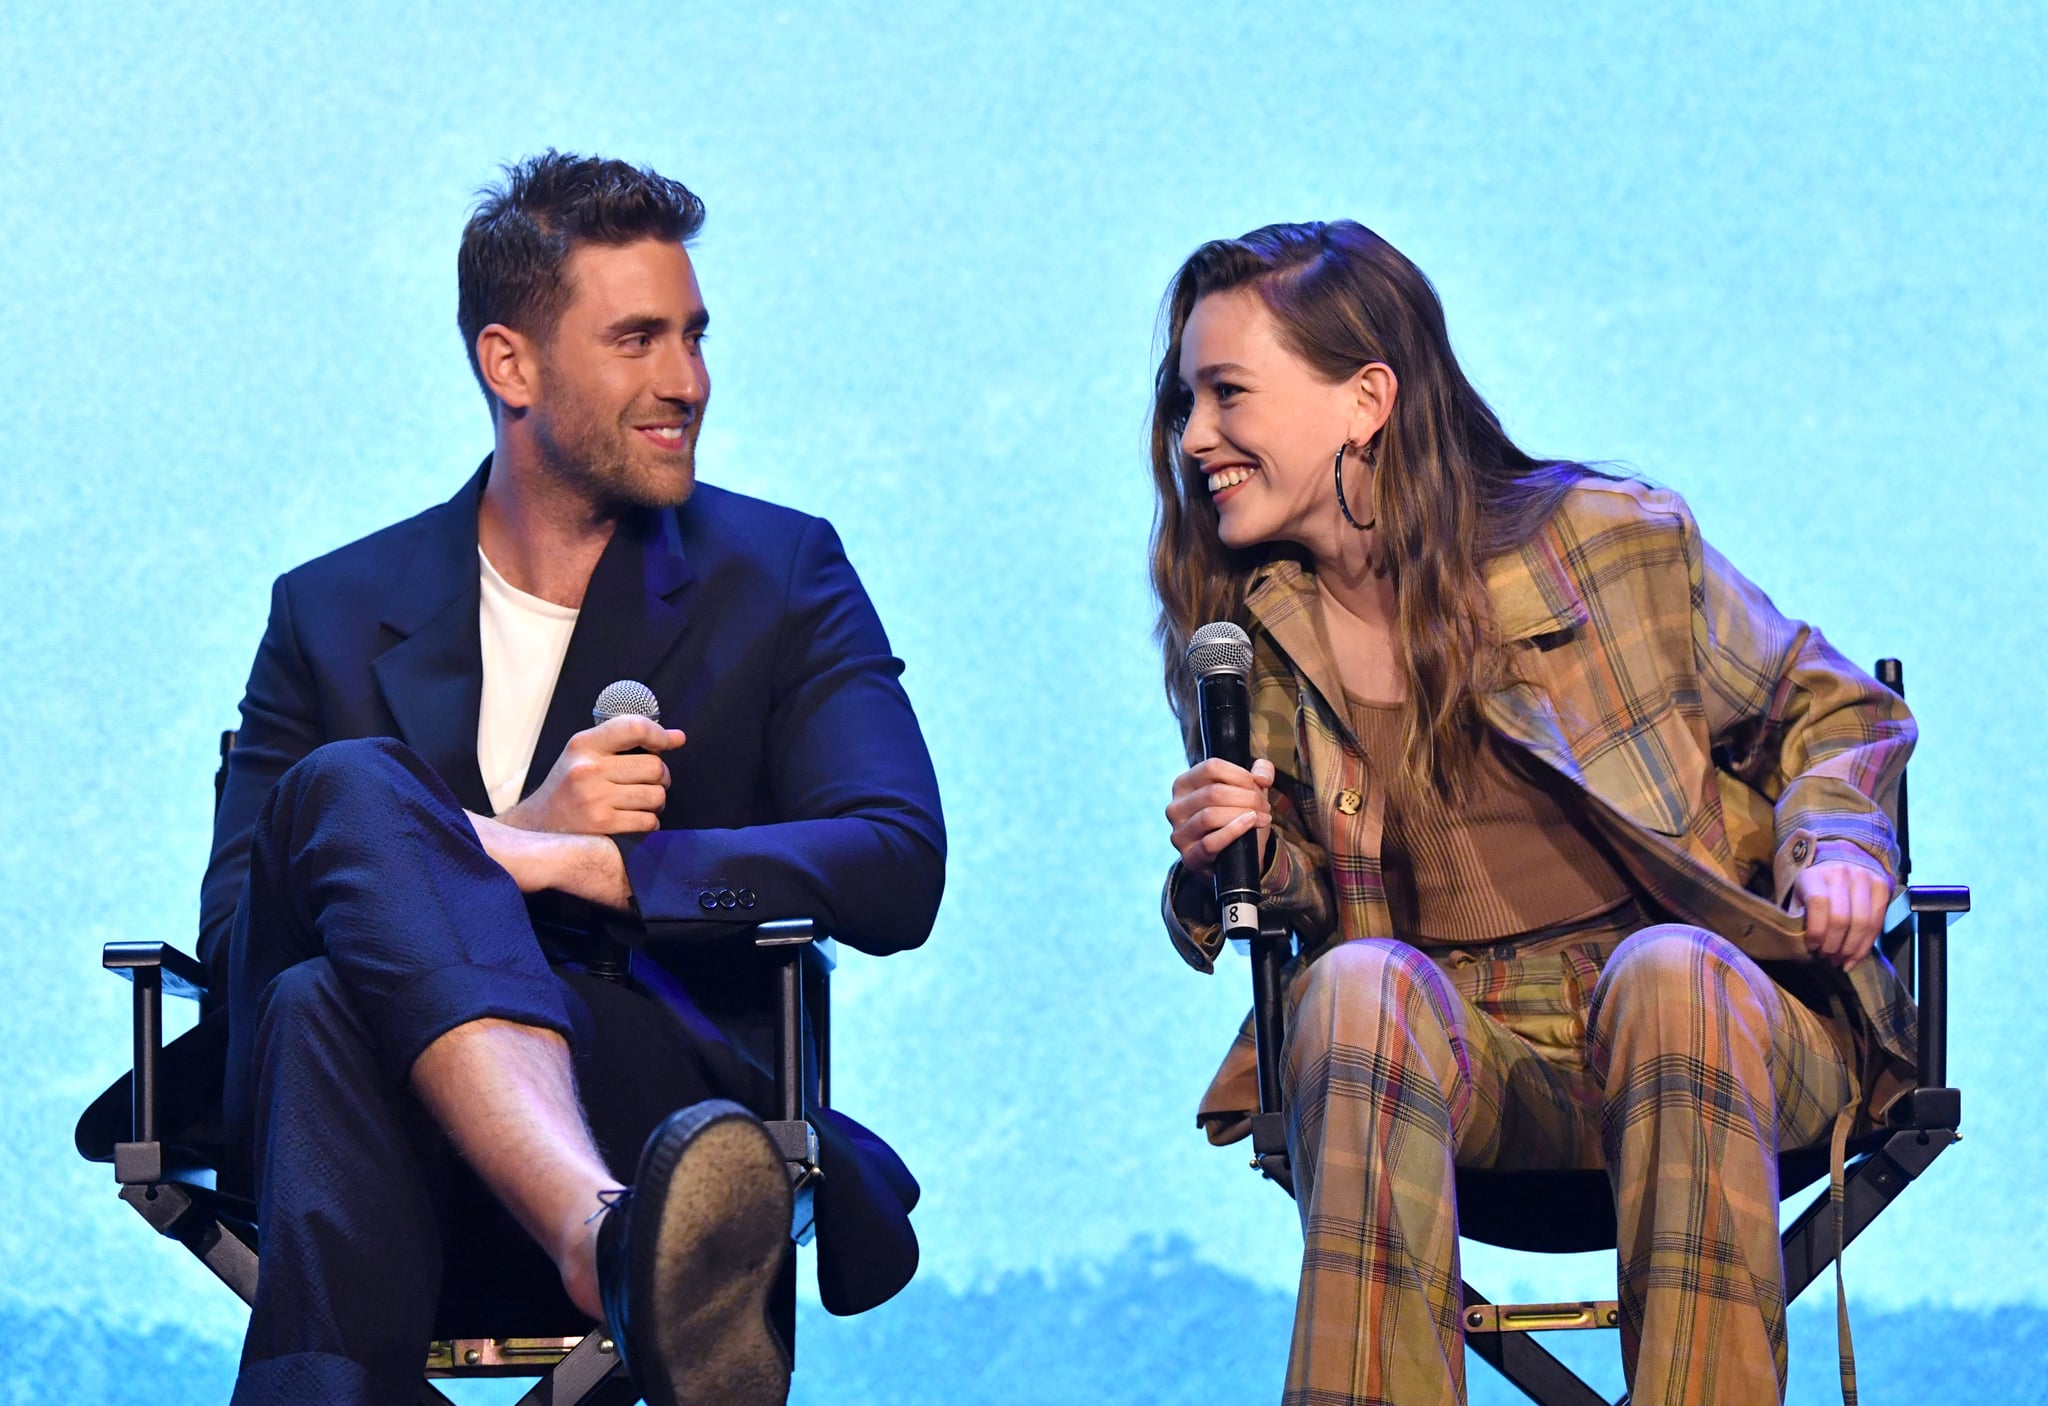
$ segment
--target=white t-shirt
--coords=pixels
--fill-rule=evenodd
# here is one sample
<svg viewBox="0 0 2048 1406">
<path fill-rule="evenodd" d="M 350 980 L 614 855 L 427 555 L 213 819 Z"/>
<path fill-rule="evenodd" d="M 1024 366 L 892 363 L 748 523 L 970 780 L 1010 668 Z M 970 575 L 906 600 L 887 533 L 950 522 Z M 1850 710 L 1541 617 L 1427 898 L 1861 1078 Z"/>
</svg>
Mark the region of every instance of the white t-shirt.
<svg viewBox="0 0 2048 1406">
<path fill-rule="evenodd" d="M 498 572 L 479 548 L 482 684 L 477 743 L 478 764 L 495 814 L 502 814 L 518 801 L 579 612 L 513 588 Z"/>
</svg>

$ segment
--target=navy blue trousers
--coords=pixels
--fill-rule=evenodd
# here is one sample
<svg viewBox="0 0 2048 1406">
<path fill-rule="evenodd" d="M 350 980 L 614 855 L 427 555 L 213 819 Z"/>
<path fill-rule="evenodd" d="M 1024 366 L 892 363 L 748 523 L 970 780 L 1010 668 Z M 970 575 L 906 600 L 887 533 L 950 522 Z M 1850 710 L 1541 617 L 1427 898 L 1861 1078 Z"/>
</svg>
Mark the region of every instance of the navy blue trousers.
<svg viewBox="0 0 2048 1406">
<path fill-rule="evenodd" d="M 325 745 L 289 770 L 269 797 L 254 834 L 250 875 L 232 930 L 229 971 L 230 1043 L 226 1095 L 230 1126 L 244 1138 L 255 1177 L 260 1235 L 259 1283 L 233 1400 L 236 1406 L 314 1402 L 368 1406 L 413 1401 L 427 1343 L 435 1336 L 571 1335 L 591 1325 L 568 1301 L 551 1262 L 477 1181 L 409 1089 L 411 1064 L 443 1032 L 490 1016 L 557 1031 L 570 1041 L 581 1098 L 600 1150 L 622 1183 L 631 1179 L 641 1142 L 667 1112 L 710 1096 L 732 1097 L 765 1112 L 772 1086 L 645 990 L 548 964 L 517 886 L 483 850 L 452 792 L 416 754 L 398 742 L 378 738 Z"/>
</svg>

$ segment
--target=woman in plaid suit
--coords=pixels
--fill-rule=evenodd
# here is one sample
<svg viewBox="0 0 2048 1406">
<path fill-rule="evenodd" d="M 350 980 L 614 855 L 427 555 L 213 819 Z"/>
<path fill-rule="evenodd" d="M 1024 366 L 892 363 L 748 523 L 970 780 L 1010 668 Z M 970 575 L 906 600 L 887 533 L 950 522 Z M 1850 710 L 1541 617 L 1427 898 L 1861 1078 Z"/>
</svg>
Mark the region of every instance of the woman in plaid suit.
<svg viewBox="0 0 2048 1406">
<path fill-rule="evenodd" d="M 1174 782 L 1166 924 L 1185 958 L 1208 971 L 1220 942 L 1207 875 L 1224 846 L 1249 831 L 1261 836 L 1264 902 L 1289 914 L 1307 949 L 1292 982 L 1283 1069 L 1305 1253 L 1285 1399 L 1290 1403 L 1455 1403 L 1464 1399 L 1454 1167 L 1606 1167 L 1616 1189 L 1624 1362 L 1637 1406 L 1780 1400 L 1787 1366 L 1775 1154 L 1872 1118 L 1911 1078 L 1913 1008 L 1874 942 L 1898 876 L 1886 807 L 1915 736 L 1903 703 L 1774 606 L 1706 543 L 1675 493 L 1522 453 L 1458 369 L 1433 288 L 1399 252 L 1354 222 L 1270 227 L 1198 249 L 1172 283 L 1151 440 L 1159 507 L 1152 557 L 1169 694 L 1197 759 L 1192 683 L 1180 664 L 1192 630 L 1209 620 L 1237 620 L 1253 638 L 1253 768 L 1201 760 Z M 1200 1109 L 1213 1142 L 1242 1138 L 1256 1100 L 1252 1044 L 1242 1032 Z"/>
</svg>

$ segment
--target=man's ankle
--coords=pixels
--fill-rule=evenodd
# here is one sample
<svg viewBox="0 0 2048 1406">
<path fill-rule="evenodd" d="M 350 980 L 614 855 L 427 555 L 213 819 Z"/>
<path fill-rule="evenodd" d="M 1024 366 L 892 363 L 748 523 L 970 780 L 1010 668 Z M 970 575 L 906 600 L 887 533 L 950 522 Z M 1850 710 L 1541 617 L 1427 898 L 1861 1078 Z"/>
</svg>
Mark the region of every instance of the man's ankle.
<svg viewBox="0 0 2048 1406">
<path fill-rule="evenodd" d="M 593 1215 L 571 1221 L 551 1250 L 566 1293 L 577 1307 L 600 1323 L 604 1321 L 596 1261 L 596 1248 L 599 1228 L 604 1216 L 611 1214 L 612 1196 L 606 1195 L 601 1198 L 594 1198 Z"/>
</svg>

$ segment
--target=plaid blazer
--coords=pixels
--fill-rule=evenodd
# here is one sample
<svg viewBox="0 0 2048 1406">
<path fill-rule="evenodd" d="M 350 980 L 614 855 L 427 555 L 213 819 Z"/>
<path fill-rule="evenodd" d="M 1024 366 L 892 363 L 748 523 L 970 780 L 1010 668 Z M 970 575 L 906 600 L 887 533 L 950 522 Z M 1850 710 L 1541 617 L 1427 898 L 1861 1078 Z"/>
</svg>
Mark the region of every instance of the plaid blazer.
<svg viewBox="0 0 2048 1406">
<path fill-rule="evenodd" d="M 1848 860 L 1880 870 L 1897 885 L 1899 855 L 1888 811 L 1916 734 L 1904 702 L 1838 654 L 1812 627 L 1788 619 L 1706 542 L 1679 495 L 1631 479 L 1584 479 L 1536 538 L 1487 566 L 1494 621 L 1511 652 L 1513 682 L 1482 700 L 1487 724 L 1579 788 L 1585 808 L 1639 886 L 1664 912 L 1728 938 L 1809 1006 L 1846 1012 L 1869 1120 L 1913 1081 L 1917 1014 L 1897 975 L 1878 951 L 1849 974 L 1810 959 L 1800 918 L 1785 908 L 1797 871 L 1821 860 Z M 1349 726 L 1311 572 L 1284 559 L 1261 567 L 1248 585 L 1245 624 L 1253 640 L 1252 751 L 1275 765 L 1273 838 L 1264 883 L 1265 902 L 1292 916 L 1307 963 L 1339 941 L 1395 937 L 1379 860 L 1387 794 Z M 1254 1054 L 1247 1023 L 1203 1100 L 1200 1118 L 1218 1143 L 1242 1137 L 1257 1106 Z M 1162 904 L 1170 937 L 1189 964 L 1210 972 L 1221 944 L 1212 895 L 1174 866 Z"/>
</svg>

